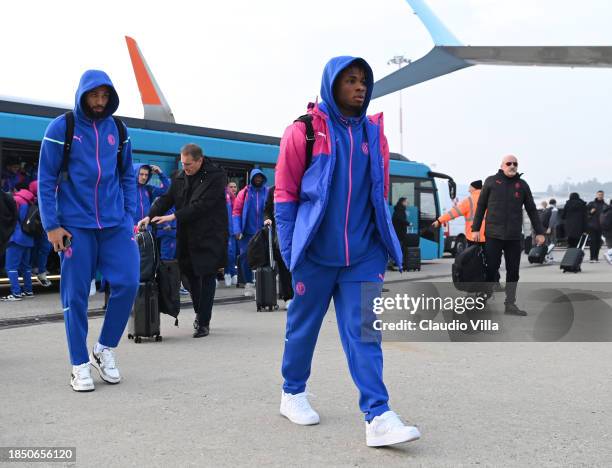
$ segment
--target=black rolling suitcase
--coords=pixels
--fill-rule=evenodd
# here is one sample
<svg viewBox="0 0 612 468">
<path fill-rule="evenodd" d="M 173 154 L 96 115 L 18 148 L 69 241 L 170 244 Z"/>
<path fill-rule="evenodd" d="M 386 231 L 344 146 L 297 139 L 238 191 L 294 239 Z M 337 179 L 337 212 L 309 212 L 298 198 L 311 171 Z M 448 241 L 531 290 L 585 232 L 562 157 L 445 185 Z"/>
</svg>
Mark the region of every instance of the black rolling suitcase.
<svg viewBox="0 0 612 468">
<path fill-rule="evenodd" d="M 576 273 L 581 271 L 581 266 L 584 256 L 584 248 L 588 240 L 588 235 L 582 235 L 577 247 L 573 248 L 568 248 L 560 264 L 560 268 L 564 273 L 569 271 Z"/>
<path fill-rule="evenodd" d="M 273 256 L 272 231 L 269 227 L 267 227 L 268 237 L 269 265 L 258 267 L 256 270 L 256 301 L 257 311 L 268 310 L 268 311 L 277 310 L 279 307 L 277 303 L 277 293 L 276 274 Z"/>
<path fill-rule="evenodd" d="M 155 341 L 161 341 L 160 328 L 160 318 L 158 298 L 158 288 L 155 281 L 149 281 L 144 283 L 140 283 L 138 292 L 129 321 L 128 328 L 128 339 L 134 339 L 134 343 L 140 343 L 142 337 L 155 337 Z"/>
<path fill-rule="evenodd" d="M 155 337 L 155 341 L 161 341 L 160 330 L 160 325 L 158 287 L 155 278 L 159 262 L 159 257 L 155 240 L 151 232 L 145 230 L 140 232 L 136 235 L 136 239 L 140 254 L 140 282 L 138 292 L 131 313 L 128 325 L 128 339 L 134 339 L 134 343 L 141 343 L 141 337 Z"/>
<path fill-rule="evenodd" d="M 420 247 L 404 247 L 403 258 L 403 267 L 404 271 L 421 271 L 421 260 Z"/>
</svg>

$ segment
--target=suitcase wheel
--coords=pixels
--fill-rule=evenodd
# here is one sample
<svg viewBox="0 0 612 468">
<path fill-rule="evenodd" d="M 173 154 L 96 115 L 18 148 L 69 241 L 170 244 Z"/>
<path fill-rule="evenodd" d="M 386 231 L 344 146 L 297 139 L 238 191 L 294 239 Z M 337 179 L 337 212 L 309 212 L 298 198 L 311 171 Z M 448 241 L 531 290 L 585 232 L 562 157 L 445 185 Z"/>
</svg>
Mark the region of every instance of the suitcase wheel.
<svg viewBox="0 0 612 468">
<path fill-rule="evenodd" d="M 142 340 L 140 336 L 135 336 L 134 338 L 134 342 L 137 343 L 141 343 Z"/>
<path fill-rule="evenodd" d="M 261 307 L 259 306 L 257 306 L 257 312 L 260 312 L 261 311 Z"/>
<path fill-rule="evenodd" d="M 127 335 L 128 339 L 132 339 L 135 337 L 131 334 L 129 334 Z"/>
<path fill-rule="evenodd" d="M 162 337 L 161 335 L 157 335 L 155 338 L 156 343 L 157 342 L 162 341 Z"/>
</svg>

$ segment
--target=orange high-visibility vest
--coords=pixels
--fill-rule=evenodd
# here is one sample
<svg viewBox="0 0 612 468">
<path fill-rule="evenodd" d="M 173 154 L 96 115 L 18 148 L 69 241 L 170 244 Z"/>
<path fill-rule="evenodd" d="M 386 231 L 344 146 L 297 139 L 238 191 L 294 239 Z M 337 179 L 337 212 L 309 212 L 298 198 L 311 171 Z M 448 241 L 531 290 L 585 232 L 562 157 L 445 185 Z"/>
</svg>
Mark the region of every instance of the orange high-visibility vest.
<svg viewBox="0 0 612 468">
<path fill-rule="evenodd" d="M 456 207 L 453 208 L 449 211 L 438 218 L 438 220 L 441 224 L 445 224 L 451 220 L 462 216 L 465 217 L 465 233 L 466 237 L 469 241 L 473 241 L 472 234 L 472 226 L 481 190 L 475 190 L 467 197 L 459 202 Z M 480 231 L 480 241 L 485 242 L 485 220 L 483 220 Z"/>
</svg>

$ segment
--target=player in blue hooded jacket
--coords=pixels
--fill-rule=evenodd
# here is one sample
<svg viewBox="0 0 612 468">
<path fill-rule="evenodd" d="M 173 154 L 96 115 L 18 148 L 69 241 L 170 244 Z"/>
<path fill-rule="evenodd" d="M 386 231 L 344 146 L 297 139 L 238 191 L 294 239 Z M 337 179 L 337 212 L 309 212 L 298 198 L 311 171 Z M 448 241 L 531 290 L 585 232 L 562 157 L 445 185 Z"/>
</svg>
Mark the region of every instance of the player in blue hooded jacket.
<svg viewBox="0 0 612 468">
<path fill-rule="evenodd" d="M 158 166 L 140 163 L 133 164 L 137 185 L 134 210 L 135 217 L 133 221 L 135 226 L 143 218 L 147 215 L 154 200 L 167 192 L 170 186 L 170 180 L 162 171 Z M 160 186 L 158 187 L 149 184 L 153 174 L 157 174 L 160 180 Z"/>
<path fill-rule="evenodd" d="M 280 412 L 294 423 L 304 425 L 319 424 L 319 415 L 309 404 L 306 391 L 314 349 L 323 319 L 333 297 L 340 336 L 351 375 L 360 392 L 359 405 L 366 418 L 366 442 L 368 446 L 389 445 L 418 439 L 421 435 L 416 427 L 405 425 L 389 407 L 389 396 L 383 381 L 383 360 L 380 332 L 374 330 L 373 300 L 380 296 L 388 256 L 392 255 L 399 266 L 402 262 L 400 245 L 391 223 L 388 207 L 389 153 L 381 115 L 366 116 L 374 82 L 371 67 L 361 58 L 344 56 L 331 59 L 325 67 L 321 87 L 323 102 L 310 108 L 315 138 L 311 163 L 307 166 L 305 124 L 297 121 L 287 129 L 282 139 L 275 177 L 275 216 L 281 253 L 293 276 L 294 299 L 288 309 L 282 371 L 284 379 Z"/>
<path fill-rule="evenodd" d="M 264 208 L 268 190 L 266 183 L 267 179 L 263 172 L 259 169 L 255 168 L 250 172 L 249 184 L 242 189 L 237 195 L 232 208 L 232 232 L 238 242 L 238 246 L 240 255 L 240 266 L 245 282 L 245 294 L 248 295 L 252 293 L 253 279 L 253 275 L 247 260 L 247 251 L 248 243 L 257 231 L 263 227 L 264 223 Z"/>
<path fill-rule="evenodd" d="M 41 147 L 38 180 L 39 203 L 42 221 L 49 240 L 61 259 L 61 294 L 70 358 L 72 365 L 71 385 L 75 391 L 93 391 L 94 387 L 89 364 L 96 368 L 105 382 L 113 384 L 119 383 L 121 378 L 115 359 L 113 348 L 117 346 L 127 323 L 139 285 L 139 255 L 133 232 L 136 184 L 134 175 L 129 137 L 123 143 L 123 154 L 118 158 L 119 133 L 112 115 L 119 107 L 119 97 L 108 75 L 100 70 L 88 70 L 82 75 L 75 98 L 74 117 L 74 135 L 67 167 L 67 178 L 62 175 L 63 150 L 67 121 L 63 115 L 52 121 L 46 131 Z M 87 346 L 88 317 L 87 313 L 90 284 L 97 270 L 111 283 L 111 292 L 101 333 L 90 355 Z"/>
</svg>

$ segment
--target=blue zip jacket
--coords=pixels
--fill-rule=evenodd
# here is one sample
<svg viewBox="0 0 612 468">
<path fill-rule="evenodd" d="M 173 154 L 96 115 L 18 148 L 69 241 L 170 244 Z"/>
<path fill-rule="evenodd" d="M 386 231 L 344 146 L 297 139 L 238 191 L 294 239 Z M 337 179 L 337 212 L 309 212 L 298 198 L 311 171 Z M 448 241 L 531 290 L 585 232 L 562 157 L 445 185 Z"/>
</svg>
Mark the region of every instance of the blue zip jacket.
<svg viewBox="0 0 612 468">
<path fill-rule="evenodd" d="M 21 225 L 25 220 L 27 216 L 29 205 L 23 204 L 18 208 L 18 221 L 16 225 L 15 229 L 10 239 L 10 243 L 14 243 L 20 246 L 29 248 L 34 246 L 34 239 L 31 235 L 25 234 L 22 230 Z"/>
<path fill-rule="evenodd" d="M 233 223 L 233 233 L 236 234 L 250 235 L 254 234 L 263 227 L 265 201 L 267 197 L 268 187 L 266 186 L 267 178 L 260 169 L 253 169 L 250 174 L 250 183 L 239 192 L 234 202 L 232 219 Z M 253 179 L 258 174 L 262 176 L 264 180 L 263 185 L 257 189 L 252 183 Z"/>
<path fill-rule="evenodd" d="M 370 198 L 372 183 L 370 178 L 368 141 L 365 129 L 367 107 L 371 92 L 366 97 L 361 114 L 357 117 L 344 117 L 339 110 L 333 96 L 333 85 L 342 70 L 347 67 L 346 60 L 331 60 L 325 68 L 321 88 L 321 95 L 324 102 L 318 107 L 330 117 L 330 125 L 335 136 L 336 156 L 329 192 L 329 202 L 321 223 L 307 252 L 308 257 L 315 262 L 327 266 L 348 266 L 361 262 L 380 243 L 374 238 L 373 207 Z M 369 90 L 373 88 L 373 75 L 370 68 L 366 66 L 366 81 Z"/>
<path fill-rule="evenodd" d="M 389 182 L 389 152 L 381 114 L 365 117 L 365 112 L 371 96 L 373 79 L 371 69 L 363 59 L 345 56 L 331 59 L 324 69 L 321 91 L 324 102 L 309 109 L 315 133 L 312 163 L 305 168 L 306 156 L 305 125 L 298 121 L 287 128 L 281 141 L 279 157 L 276 167 L 275 216 L 281 255 L 291 271 L 307 256 L 326 264 L 353 265 L 363 258 L 370 246 L 382 245 L 398 265 L 402 265 L 402 252 L 392 225 L 387 201 Z M 355 119 L 344 119 L 337 110 L 333 96 L 333 83 L 339 72 L 355 61 L 362 63 L 367 73 L 368 86 L 363 114 Z"/>
<path fill-rule="evenodd" d="M 73 141 L 68 166 L 68 180 L 64 180 L 60 175 L 62 162 L 66 123 L 63 115 L 52 121 L 47 128 L 41 147 L 38 174 L 38 196 L 42 223 L 47 232 L 59 227 L 71 226 L 79 228 L 98 229 L 113 227 L 135 216 L 136 188 L 132 163 L 131 143 L 129 135 L 124 143 L 121 168 L 117 168 L 118 131 L 112 117 L 119 104 L 118 95 L 107 74 L 98 70 L 88 70 L 82 76 L 76 93 L 74 110 L 75 124 Z M 102 118 L 91 120 L 84 111 L 86 93 L 102 85 L 109 86 L 110 98 Z"/>
<path fill-rule="evenodd" d="M 135 225 L 142 219 L 148 215 L 152 202 L 158 197 L 166 193 L 170 186 L 170 179 L 163 173 L 158 174 L 161 184 L 159 187 L 148 184 L 152 176 L 151 167 L 150 165 L 141 163 L 134 163 L 133 166 L 137 189 L 136 190 L 136 196 L 135 205 L 133 210 L 135 214 L 134 221 Z M 138 176 L 140 169 L 144 167 L 149 170 L 149 175 L 146 184 L 140 184 Z"/>
</svg>

